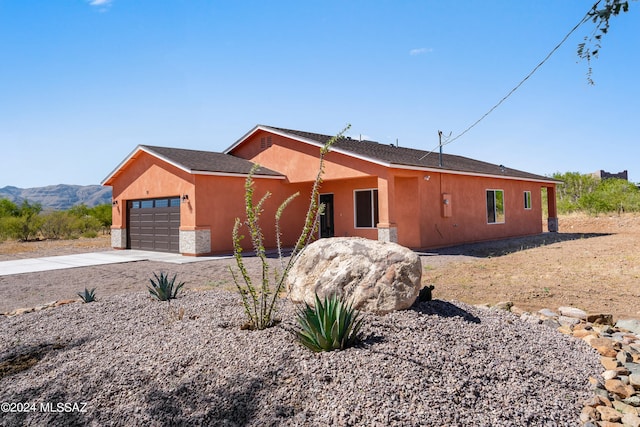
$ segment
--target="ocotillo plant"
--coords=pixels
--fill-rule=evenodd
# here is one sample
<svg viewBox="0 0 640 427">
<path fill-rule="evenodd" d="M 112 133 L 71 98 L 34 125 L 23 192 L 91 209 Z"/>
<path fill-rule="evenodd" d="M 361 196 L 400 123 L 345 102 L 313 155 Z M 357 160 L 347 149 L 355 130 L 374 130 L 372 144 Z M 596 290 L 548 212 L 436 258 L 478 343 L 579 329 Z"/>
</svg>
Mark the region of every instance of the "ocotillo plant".
<svg viewBox="0 0 640 427">
<path fill-rule="evenodd" d="M 300 255 L 309 243 L 317 229 L 320 216 L 323 212 L 324 206 L 320 205 L 318 201 L 324 166 L 324 159 L 331 147 L 351 127 L 348 125 L 335 136 L 329 139 L 320 150 L 319 165 L 318 171 L 310 196 L 310 201 L 302 231 L 286 263 L 282 253 L 281 240 L 280 219 L 285 209 L 299 193 L 294 194 L 285 200 L 278 208 L 275 217 L 276 243 L 280 261 L 280 271 L 276 270 L 273 276 L 274 281 L 272 285 L 269 270 L 269 266 L 264 245 L 264 237 L 259 221 L 265 201 L 272 195 L 269 191 L 255 205 L 253 200 L 254 192 L 254 185 L 253 176 L 259 167 L 255 164 L 246 180 L 245 185 L 245 198 L 246 224 L 249 230 L 251 240 L 256 256 L 261 260 L 262 272 L 261 284 L 259 287 L 254 284 L 243 262 L 241 240 L 245 237 L 240 234 L 241 220 L 236 218 L 232 235 L 234 246 L 234 256 L 242 281 L 237 276 L 230 266 L 231 273 L 242 299 L 243 305 L 248 318 L 247 329 L 264 329 L 273 325 L 277 299 L 284 286 L 285 280 L 290 270 Z"/>
</svg>

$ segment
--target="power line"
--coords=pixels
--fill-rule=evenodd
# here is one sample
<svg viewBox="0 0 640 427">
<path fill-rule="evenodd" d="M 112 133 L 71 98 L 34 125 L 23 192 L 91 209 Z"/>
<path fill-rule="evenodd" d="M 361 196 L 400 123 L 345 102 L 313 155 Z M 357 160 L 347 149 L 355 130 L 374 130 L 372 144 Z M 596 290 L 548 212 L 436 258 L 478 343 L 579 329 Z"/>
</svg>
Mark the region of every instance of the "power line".
<svg viewBox="0 0 640 427">
<path fill-rule="evenodd" d="M 599 2 L 592 6 L 582 19 L 574 26 L 554 48 L 550 51 L 544 59 L 505 96 L 496 104 L 477 120 L 458 135 L 442 144 L 440 144 L 419 159 L 422 160 L 437 149 L 449 144 L 455 141 L 464 135 L 477 125 L 496 109 L 524 84 L 564 43 L 570 36 L 574 32 L 583 24 L 588 21 L 594 8 Z"/>
</svg>

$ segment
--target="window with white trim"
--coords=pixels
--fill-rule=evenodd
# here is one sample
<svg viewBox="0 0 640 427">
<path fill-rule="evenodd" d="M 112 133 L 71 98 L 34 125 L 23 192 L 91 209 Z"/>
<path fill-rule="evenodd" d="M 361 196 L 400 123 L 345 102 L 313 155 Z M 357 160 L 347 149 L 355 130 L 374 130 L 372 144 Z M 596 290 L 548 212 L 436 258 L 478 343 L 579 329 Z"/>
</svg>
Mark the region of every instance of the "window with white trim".
<svg viewBox="0 0 640 427">
<path fill-rule="evenodd" d="M 531 199 L 531 191 L 524 191 L 524 209 L 529 210 L 532 208 Z"/>
<path fill-rule="evenodd" d="M 496 223 L 505 223 L 504 200 L 504 190 L 486 190 L 487 210 L 487 221 L 489 224 Z"/>
<path fill-rule="evenodd" d="M 378 189 L 370 189 L 366 190 L 354 190 L 354 206 L 355 228 L 375 228 L 378 222 Z"/>
</svg>

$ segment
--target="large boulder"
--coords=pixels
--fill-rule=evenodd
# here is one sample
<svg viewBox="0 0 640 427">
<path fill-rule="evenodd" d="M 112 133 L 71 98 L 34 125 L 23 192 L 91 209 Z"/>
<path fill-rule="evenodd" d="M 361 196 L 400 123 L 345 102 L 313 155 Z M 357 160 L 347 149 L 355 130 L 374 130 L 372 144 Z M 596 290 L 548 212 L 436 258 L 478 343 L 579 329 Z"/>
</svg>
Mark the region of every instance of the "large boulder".
<svg viewBox="0 0 640 427">
<path fill-rule="evenodd" d="M 336 293 L 353 304 L 354 308 L 382 314 L 395 310 L 407 309 L 415 302 L 420 290 L 422 269 L 420 258 L 412 251 L 398 244 L 353 237 L 322 238 L 307 247 L 288 274 L 287 283 L 291 299 L 296 302 L 306 302 L 312 306 L 315 302 L 315 294 L 322 298 Z"/>
</svg>

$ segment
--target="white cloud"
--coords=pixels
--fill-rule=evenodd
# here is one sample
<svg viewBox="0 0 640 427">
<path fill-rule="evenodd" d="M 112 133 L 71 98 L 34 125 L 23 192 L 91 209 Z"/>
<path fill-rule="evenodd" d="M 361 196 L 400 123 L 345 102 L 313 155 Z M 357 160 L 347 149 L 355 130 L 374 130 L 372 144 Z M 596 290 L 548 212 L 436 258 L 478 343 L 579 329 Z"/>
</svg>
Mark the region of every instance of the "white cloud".
<svg viewBox="0 0 640 427">
<path fill-rule="evenodd" d="M 99 13 L 104 13 L 108 11 L 112 4 L 113 0 L 86 0 L 89 5 L 95 7 Z"/>
<path fill-rule="evenodd" d="M 411 56 L 415 56 L 424 54 L 428 53 L 433 52 L 433 48 L 415 48 L 417 49 L 412 49 L 408 52 Z"/>
</svg>

